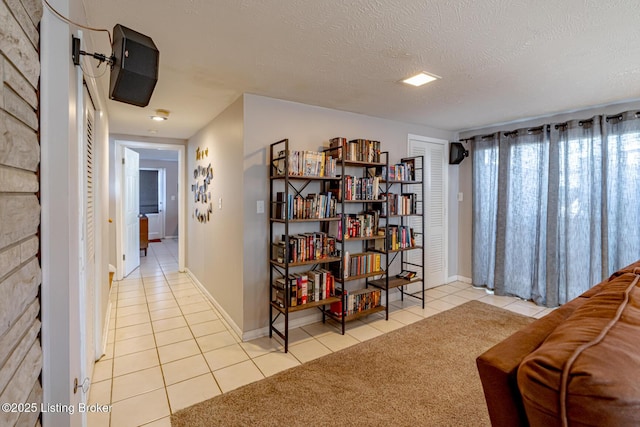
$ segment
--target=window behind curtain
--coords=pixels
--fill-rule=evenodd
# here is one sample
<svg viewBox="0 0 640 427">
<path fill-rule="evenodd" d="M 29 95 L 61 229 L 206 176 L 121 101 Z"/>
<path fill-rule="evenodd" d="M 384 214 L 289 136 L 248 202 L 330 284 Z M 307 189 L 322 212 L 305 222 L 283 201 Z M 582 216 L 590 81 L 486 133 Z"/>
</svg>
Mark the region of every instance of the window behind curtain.
<svg viewBox="0 0 640 427">
<path fill-rule="evenodd" d="M 493 289 L 500 295 L 514 295 L 550 306 L 562 304 L 574 298 L 617 270 L 640 259 L 640 122 L 634 111 L 614 117 L 597 117 L 582 122 L 572 121 L 565 124 L 545 126 L 542 133 L 536 134 L 522 129 L 510 136 L 500 133 L 491 142 L 477 136 L 474 141 L 473 164 L 474 193 L 473 283 Z"/>
</svg>

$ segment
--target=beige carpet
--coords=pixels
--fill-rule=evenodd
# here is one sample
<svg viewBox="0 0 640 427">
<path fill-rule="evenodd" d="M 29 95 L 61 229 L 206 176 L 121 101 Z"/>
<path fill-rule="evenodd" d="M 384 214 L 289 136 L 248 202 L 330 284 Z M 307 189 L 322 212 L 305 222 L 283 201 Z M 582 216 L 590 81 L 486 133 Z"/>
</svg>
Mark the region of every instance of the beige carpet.
<svg viewBox="0 0 640 427">
<path fill-rule="evenodd" d="M 475 358 L 487 349 L 529 323 L 532 319 L 476 301 L 471 301 L 455 308 L 365 342 L 277 374 L 180 411 L 170 417 L 173 426 L 343 426 L 490 426 L 480 381 L 475 366 Z"/>
</svg>

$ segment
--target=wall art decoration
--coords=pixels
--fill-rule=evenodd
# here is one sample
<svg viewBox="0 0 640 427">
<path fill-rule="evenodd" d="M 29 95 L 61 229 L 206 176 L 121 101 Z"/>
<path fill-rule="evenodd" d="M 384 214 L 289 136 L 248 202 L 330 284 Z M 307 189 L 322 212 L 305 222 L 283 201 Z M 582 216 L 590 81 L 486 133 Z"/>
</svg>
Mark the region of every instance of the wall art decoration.
<svg viewBox="0 0 640 427">
<path fill-rule="evenodd" d="M 206 167 L 200 164 L 194 168 L 193 173 L 194 182 L 191 187 L 194 198 L 194 216 L 195 220 L 201 223 L 208 223 L 213 212 L 212 196 L 210 188 L 213 178 L 213 169 L 210 162 Z M 208 156 L 208 148 L 201 149 L 199 146 L 196 150 L 196 161 L 200 161 L 205 160 Z"/>
</svg>

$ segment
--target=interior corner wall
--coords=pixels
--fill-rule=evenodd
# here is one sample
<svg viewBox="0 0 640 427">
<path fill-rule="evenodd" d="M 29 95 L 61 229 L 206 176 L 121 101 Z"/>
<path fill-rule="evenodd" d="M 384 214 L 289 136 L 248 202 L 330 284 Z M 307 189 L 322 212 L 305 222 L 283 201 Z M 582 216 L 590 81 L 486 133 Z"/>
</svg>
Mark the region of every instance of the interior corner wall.
<svg viewBox="0 0 640 427">
<path fill-rule="evenodd" d="M 244 231 L 242 221 L 244 184 L 242 164 L 243 160 L 243 98 L 240 97 L 218 116 L 189 140 L 186 153 L 187 161 L 186 200 L 187 210 L 186 266 L 190 271 L 216 301 L 239 330 L 243 330 L 243 240 L 252 240 L 256 237 Z M 197 180 L 201 186 L 203 182 L 202 177 L 194 178 L 194 172 L 199 165 L 206 168 L 210 163 L 213 169 L 213 178 L 207 191 L 211 193 L 211 204 L 213 211 L 210 215 L 208 222 L 199 222 L 195 215 L 195 208 L 206 211 L 205 204 L 195 202 L 192 186 Z M 201 160 L 196 158 L 197 149 L 202 155 Z M 249 264 L 256 262 L 253 258 L 246 258 Z"/>
<path fill-rule="evenodd" d="M 314 150 L 327 145 L 330 138 L 341 136 L 351 139 L 362 138 L 381 141 L 383 150 L 390 152 L 390 161 L 395 162 L 408 153 L 408 135 L 412 134 L 451 141 L 455 134 L 451 132 L 352 113 L 248 94 L 244 97 L 244 236 L 244 258 L 252 261 L 244 263 L 244 333 L 268 328 L 269 315 L 268 310 L 268 252 L 269 224 L 267 216 L 269 199 L 268 168 L 269 144 L 285 138 L 290 140 L 290 148 L 298 150 Z M 265 201 L 265 213 L 257 213 L 257 201 Z M 450 227 L 456 227 L 456 223 L 450 223 Z"/>
</svg>

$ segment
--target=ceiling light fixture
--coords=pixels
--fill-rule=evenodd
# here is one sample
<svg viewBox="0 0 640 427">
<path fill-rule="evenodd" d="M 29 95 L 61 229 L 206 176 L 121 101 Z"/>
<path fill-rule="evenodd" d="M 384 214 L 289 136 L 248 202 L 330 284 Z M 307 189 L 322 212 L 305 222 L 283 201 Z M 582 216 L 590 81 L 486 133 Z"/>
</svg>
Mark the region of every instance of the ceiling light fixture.
<svg viewBox="0 0 640 427">
<path fill-rule="evenodd" d="M 155 121 L 164 121 L 168 120 L 169 116 L 169 111 L 167 110 L 161 109 L 157 109 L 155 113 L 155 115 L 151 115 L 150 118 Z"/>
<path fill-rule="evenodd" d="M 438 76 L 424 72 L 420 72 L 420 73 L 413 76 L 409 78 L 402 80 L 402 82 L 410 85 L 418 87 L 433 81 L 442 78 Z"/>
</svg>

